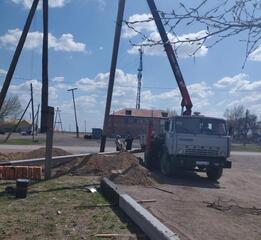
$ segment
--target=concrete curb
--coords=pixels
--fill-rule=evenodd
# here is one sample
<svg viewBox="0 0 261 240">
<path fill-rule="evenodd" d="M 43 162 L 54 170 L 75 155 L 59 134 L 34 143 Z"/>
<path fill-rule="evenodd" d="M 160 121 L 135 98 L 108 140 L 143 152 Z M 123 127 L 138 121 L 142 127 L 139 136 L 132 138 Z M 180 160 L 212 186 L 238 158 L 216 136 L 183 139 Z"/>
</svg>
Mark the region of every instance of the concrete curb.
<svg viewBox="0 0 261 240">
<path fill-rule="evenodd" d="M 178 240 L 180 239 L 177 234 L 173 232 L 163 224 L 155 217 L 148 211 L 127 194 L 121 191 L 119 187 L 107 178 L 103 178 L 101 182 L 101 188 L 102 192 L 107 199 L 111 202 L 115 203 L 136 225 L 140 227 L 143 232 L 152 240 Z"/>
<path fill-rule="evenodd" d="M 116 152 L 107 152 L 99 153 L 101 152 L 95 153 L 90 153 L 78 154 L 62 156 L 58 156 L 52 157 L 52 163 L 56 164 L 65 163 L 70 161 L 76 158 L 89 156 L 93 154 L 104 155 L 106 155 L 118 153 L 118 152 L 114 151 Z M 45 158 L 37 158 L 35 159 L 16 160 L 6 161 L 0 161 L 0 166 L 7 165 L 13 165 L 17 166 L 26 165 L 30 166 L 31 165 L 40 165 L 44 163 L 45 162 Z M 133 153 L 137 153 L 142 152 L 138 149 L 134 149 L 134 150 L 128 152 Z"/>
<path fill-rule="evenodd" d="M 45 158 L 36 158 L 34 159 L 15 160 L 9 161 L 0 162 L 0 166 L 1 165 L 3 164 L 8 165 L 6 164 L 19 166 L 22 165 L 40 165 L 44 163 L 45 162 Z M 58 156 L 52 157 L 52 163 L 56 164 L 65 163 L 79 157 L 85 157 L 91 155 L 90 153 L 86 154 L 80 154 L 74 155 Z"/>
<path fill-rule="evenodd" d="M 120 189 L 118 188 L 116 184 L 115 184 L 107 178 L 103 178 L 101 181 L 100 188 L 101 186 L 101 191 L 108 201 L 116 205 L 117 206 L 119 206 L 119 200 L 120 196 L 122 193 Z"/>
</svg>

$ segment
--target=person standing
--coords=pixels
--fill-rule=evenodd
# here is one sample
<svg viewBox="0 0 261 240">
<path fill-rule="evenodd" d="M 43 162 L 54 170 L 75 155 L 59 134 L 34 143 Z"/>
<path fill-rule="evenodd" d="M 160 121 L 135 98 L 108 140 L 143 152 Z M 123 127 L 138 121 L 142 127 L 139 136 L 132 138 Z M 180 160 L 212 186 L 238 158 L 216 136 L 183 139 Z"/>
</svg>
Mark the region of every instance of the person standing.
<svg viewBox="0 0 261 240">
<path fill-rule="evenodd" d="M 129 134 L 126 139 L 124 141 L 126 148 L 126 150 L 131 150 L 132 148 L 133 136 L 132 138 Z"/>
</svg>

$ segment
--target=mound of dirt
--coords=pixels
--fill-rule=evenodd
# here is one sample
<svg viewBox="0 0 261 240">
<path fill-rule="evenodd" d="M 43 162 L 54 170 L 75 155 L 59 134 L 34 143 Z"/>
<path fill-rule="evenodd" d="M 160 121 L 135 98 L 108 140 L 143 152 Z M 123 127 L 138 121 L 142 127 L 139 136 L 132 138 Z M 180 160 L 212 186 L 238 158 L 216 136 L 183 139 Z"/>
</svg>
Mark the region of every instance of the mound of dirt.
<svg viewBox="0 0 261 240">
<path fill-rule="evenodd" d="M 153 182 L 150 178 L 149 173 L 146 169 L 139 165 L 139 161 L 137 157 L 130 153 L 126 152 L 123 152 L 115 154 L 105 155 L 94 154 L 83 159 L 77 159 L 68 163 L 62 165 L 57 168 L 53 169 L 54 176 L 58 176 L 63 175 L 68 173 L 76 175 L 92 175 L 104 177 L 108 177 L 109 178 L 116 183 L 128 185 L 152 185 Z"/>
<path fill-rule="evenodd" d="M 27 159 L 40 158 L 45 157 L 45 148 L 41 148 L 28 152 L 21 152 L 7 153 L 1 153 L 0 151 L 0 161 L 3 160 L 20 160 Z M 70 153 L 61 149 L 57 148 L 53 148 L 53 156 L 58 156 L 69 155 Z"/>
<path fill-rule="evenodd" d="M 127 152 L 123 152 L 115 155 L 100 155 L 96 154 L 91 156 L 88 160 L 87 163 L 80 168 L 76 169 L 74 173 L 82 175 L 88 174 L 92 174 L 102 176 L 107 176 L 107 177 L 111 175 L 113 171 L 118 170 L 123 171 L 131 166 L 132 164 L 137 163 L 138 159 L 133 155 Z"/>
<path fill-rule="evenodd" d="M 145 168 L 141 166 L 138 164 L 133 164 L 128 168 L 124 171 L 124 172 L 110 176 L 110 179 L 114 182 L 118 184 L 129 185 L 140 185 L 149 186 L 153 185 L 154 181 L 151 178 L 150 172 Z"/>
</svg>

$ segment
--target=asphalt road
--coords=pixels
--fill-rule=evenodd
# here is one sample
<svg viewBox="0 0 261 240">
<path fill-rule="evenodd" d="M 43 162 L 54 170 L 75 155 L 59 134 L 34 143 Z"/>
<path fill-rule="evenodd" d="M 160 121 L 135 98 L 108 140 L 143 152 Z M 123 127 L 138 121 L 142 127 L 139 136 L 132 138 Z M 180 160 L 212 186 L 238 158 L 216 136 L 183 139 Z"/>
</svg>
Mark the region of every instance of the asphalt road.
<svg viewBox="0 0 261 240">
<path fill-rule="evenodd" d="M 71 144 L 68 143 L 68 140 L 63 142 L 64 143 L 59 142 L 55 143 L 53 147 L 61 148 L 73 154 L 90 153 L 94 153 L 99 152 L 99 141 L 95 140 L 79 140 L 75 138 L 76 139 L 70 140 Z M 0 152 L 26 152 L 34 150 L 45 146 L 46 145 L 42 144 L 36 145 L 38 144 L 30 145 L 20 145 L 4 144 L 0 144 Z M 232 153 L 231 151 L 231 156 L 261 156 L 261 152 L 245 152 L 233 151 Z M 108 141 L 107 139 L 106 151 L 108 152 L 115 151 L 115 146 L 114 141 L 113 139 L 109 139 Z M 135 148 L 139 148 L 139 144 L 137 140 L 135 140 L 133 146 Z M 75 143 L 75 141 L 81 142 L 80 143 Z"/>
<path fill-rule="evenodd" d="M 76 138 L 74 134 L 63 133 L 65 134 L 58 133 L 54 133 L 54 147 L 61 148 L 73 154 L 90 153 L 94 153 L 99 152 L 100 146 L 100 140 L 90 139 L 92 140 L 87 140 L 83 138 L 83 135 L 80 135 L 80 138 Z M 45 144 L 20 145 L 4 144 L 0 144 L 0 152 L 6 153 L 11 152 L 25 152 L 37 149 L 45 146 Z M 105 151 L 108 152 L 115 151 L 115 139 L 107 138 Z M 22 140 L 31 141 L 32 137 L 30 136 L 23 136 L 19 134 L 14 134 L 9 140 Z M 40 142 L 44 142 L 45 138 L 45 134 L 39 134 L 34 138 Z M 140 146 L 138 140 L 133 140 L 133 148 L 139 148 Z M 0 135 L 0 141 L 7 137 L 4 135 Z"/>
<path fill-rule="evenodd" d="M 76 146 L 73 144 L 71 145 L 67 144 L 63 145 L 59 144 L 55 144 L 54 147 L 60 148 L 69 152 L 73 154 L 90 153 L 95 153 L 99 152 L 99 142 L 95 140 L 95 143 L 88 144 L 91 142 L 85 141 L 85 145 Z M 42 144 L 43 145 L 18 145 L 0 144 L 0 152 L 6 153 L 9 152 L 26 152 L 34 150 L 42 147 L 46 147 Z M 261 152 L 245 152 L 233 151 L 232 153 L 231 151 L 231 156 L 261 156 Z M 114 141 L 113 140 L 109 140 L 106 147 L 105 151 L 110 152 L 115 151 Z M 139 145 L 137 141 L 134 144 L 134 148 L 139 148 Z M 141 158 L 144 154 L 140 154 Z"/>
</svg>

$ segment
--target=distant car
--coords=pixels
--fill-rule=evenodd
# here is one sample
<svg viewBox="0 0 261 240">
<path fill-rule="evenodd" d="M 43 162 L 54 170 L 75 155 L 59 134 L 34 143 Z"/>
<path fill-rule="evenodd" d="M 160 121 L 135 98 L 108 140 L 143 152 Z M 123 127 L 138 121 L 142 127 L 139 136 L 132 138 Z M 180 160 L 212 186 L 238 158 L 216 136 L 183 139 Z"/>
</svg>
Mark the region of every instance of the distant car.
<svg viewBox="0 0 261 240">
<path fill-rule="evenodd" d="M 92 135 L 90 134 L 86 134 L 85 136 L 84 134 L 84 139 L 92 139 Z"/>
<path fill-rule="evenodd" d="M 25 131 L 21 131 L 20 134 L 24 136 L 28 135 L 29 134 Z"/>
</svg>

